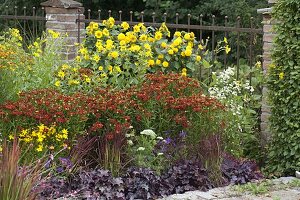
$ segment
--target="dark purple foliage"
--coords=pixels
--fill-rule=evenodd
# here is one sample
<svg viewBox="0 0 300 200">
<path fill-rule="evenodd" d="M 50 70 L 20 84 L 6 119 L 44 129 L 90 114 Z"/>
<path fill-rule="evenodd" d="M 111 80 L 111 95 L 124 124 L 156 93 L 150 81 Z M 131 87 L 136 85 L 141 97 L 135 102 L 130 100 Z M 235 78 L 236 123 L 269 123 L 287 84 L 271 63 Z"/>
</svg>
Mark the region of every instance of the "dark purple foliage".
<svg viewBox="0 0 300 200">
<path fill-rule="evenodd" d="M 156 199 L 158 198 L 170 194 L 166 191 L 170 191 L 169 186 L 164 184 L 164 180 L 163 180 L 158 176 L 155 173 L 155 172 L 149 169 L 141 168 L 129 168 L 125 176 L 123 178 L 125 185 L 125 191 L 126 199 L 130 200 L 137 199 Z"/>
<path fill-rule="evenodd" d="M 177 193 L 183 193 L 187 191 L 199 190 L 206 191 L 212 188 L 213 186 L 211 182 L 208 178 L 208 175 L 206 169 L 204 169 L 201 163 L 197 161 L 189 161 L 185 160 L 179 162 L 175 165 L 170 168 L 166 173 L 162 175 L 163 180 L 166 182 L 165 184 L 170 186 L 173 189 L 169 192 L 172 194 Z"/>
<path fill-rule="evenodd" d="M 239 160 L 231 156 L 226 154 L 224 157 L 223 162 L 221 166 L 221 169 L 224 176 L 228 181 L 229 182 L 233 184 L 244 184 L 251 181 L 256 180 L 262 179 L 263 177 L 257 165 L 254 161 L 244 160 L 245 161 Z"/>
</svg>

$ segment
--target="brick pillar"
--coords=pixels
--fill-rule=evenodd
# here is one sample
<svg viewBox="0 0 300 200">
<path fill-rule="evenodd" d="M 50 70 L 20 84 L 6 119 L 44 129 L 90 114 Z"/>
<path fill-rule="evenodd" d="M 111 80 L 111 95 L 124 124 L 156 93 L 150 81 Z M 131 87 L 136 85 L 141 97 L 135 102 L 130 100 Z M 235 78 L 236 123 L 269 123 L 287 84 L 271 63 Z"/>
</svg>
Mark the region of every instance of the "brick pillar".
<svg viewBox="0 0 300 200">
<path fill-rule="evenodd" d="M 273 43 L 274 38 L 276 34 L 275 34 L 273 30 L 273 26 L 275 23 L 271 16 L 271 14 L 272 8 L 265 8 L 263 9 L 259 9 L 258 12 L 259 13 L 263 15 L 263 67 L 264 73 L 265 75 L 267 71 L 269 66 L 272 62 L 271 58 L 271 54 Z M 268 103 L 268 90 L 266 86 L 263 86 L 262 97 L 262 103 L 261 124 L 261 142 L 264 147 L 270 139 L 271 137 L 271 132 L 270 134 L 268 119 L 271 114 L 270 109 L 270 107 Z M 268 1 L 270 5 L 274 4 L 277 0 L 270 0 Z"/>
<path fill-rule="evenodd" d="M 85 18 L 84 14 L 84 9 L 81 3 L 71 0 L 50 0 L 40 4 L 45 8 L 46 18 L 47 19 L 46 24 L 46 30 L 53 30 L 62 34 L 67 34 L 68 36 L 65 41 L 64 47 L 61 53 L 62 53 L 63 59 L 70 61 L 76 57 L 77 53 L 77 48 L 74 44 L 78 41 L 78 25 L 77 20 L 79 16 L 81 20 Z M 79 32 L 82 33 L 85 27 L 85 23 L 80 23 Z M 81 37 L 82 37 L 80 33 L 79 35 Z"/>
</svg>

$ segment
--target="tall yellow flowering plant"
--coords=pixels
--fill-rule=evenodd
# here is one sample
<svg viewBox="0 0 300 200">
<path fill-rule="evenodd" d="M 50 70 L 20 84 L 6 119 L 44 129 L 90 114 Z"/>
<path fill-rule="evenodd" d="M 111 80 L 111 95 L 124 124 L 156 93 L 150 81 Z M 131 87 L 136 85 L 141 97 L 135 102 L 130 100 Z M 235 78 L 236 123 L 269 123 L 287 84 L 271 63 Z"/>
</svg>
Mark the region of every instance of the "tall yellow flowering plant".
<svg viewBox="0 0 300 200">
<path fill-rule="evenodd" d="M 147 27 L 142 23 L 137 24 L 131 28 L 127 22 L 116 25 L 113 17 L 102 21 L 102 23 L 91 22 L 86 29 L 87 38 L 80 46 L 75 66 L 66 67 L 62 66 L 57 72 L 55 86 L 71 91 L 83 88 L 89 90 L 95 86 L 103 86 L 110 85 L 123 88 L 140 82 L 144 79 L 144 75 L 149 72 L 153 73 L 157 71 L 170 72 L 170 71 L 180 73 L 184 76 L 191 75 L 196 69 L 203 65 L 202 56 L 205 48 L 196 39 L 194 33 L 181 32 L 177 31 L 172 37 L 165 23 L 162 23 L 161 27 L 156 30 L 151 27 Z"/>
</svg>

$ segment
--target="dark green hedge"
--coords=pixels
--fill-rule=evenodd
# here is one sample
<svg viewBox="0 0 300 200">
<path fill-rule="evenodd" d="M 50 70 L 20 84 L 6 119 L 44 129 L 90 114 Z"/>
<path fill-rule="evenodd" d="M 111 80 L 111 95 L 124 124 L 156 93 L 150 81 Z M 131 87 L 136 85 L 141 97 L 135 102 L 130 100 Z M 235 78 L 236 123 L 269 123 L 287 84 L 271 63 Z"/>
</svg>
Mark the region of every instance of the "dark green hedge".
<svg viewBox="0 0 300 200">
<path fill-rule="evenodd" d="M 272 54 L 274 64 L 270 65 L 268 72 L 268 83 L 270 102 L 272 107 L 270 121 L 272 134 L 272 141 L 269 146 L 268 159 L 267 167 L 268 171 L 277 175 L 294 175 L 295 170 L 300 170 L 300 0 L 278 0 L 278 2 L 275 6 L 273 12 L 273 16 L 278 23 L 275 27 L 275 30 L 278 35 L 276 36 L 274 49 Z"/>
</svg>

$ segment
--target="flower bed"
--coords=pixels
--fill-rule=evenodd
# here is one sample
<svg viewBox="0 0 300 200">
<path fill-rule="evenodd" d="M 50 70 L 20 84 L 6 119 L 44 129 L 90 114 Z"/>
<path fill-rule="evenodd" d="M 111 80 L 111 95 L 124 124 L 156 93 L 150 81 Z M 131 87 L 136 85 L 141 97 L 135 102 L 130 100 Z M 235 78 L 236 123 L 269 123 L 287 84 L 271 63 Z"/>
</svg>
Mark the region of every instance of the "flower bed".
<svg viewBox="0 0 300 200">
<path fill-rule="evenodd" d="M 52 199 L 61 197 L 95 198 L 100 196 L 104 199 L 152 199 L 176 193 L 181 193 L 191 190 L 204 190 L 229 183 L 242 183 L 262 177 L 255 163 L 230 157 L 227 153 L 243 157 L 245 151 L 240 145 L 251 143 L 243 136 L 254 136 L 255 116 L 251 106 L 257 102 L 251 96 L 256 88 L 252 87 L 244 80 L 237 81 L 231 68 L 224 72 L 218 71 L 211 76 L 213 80 L 209 88 L 193 77 L 199 67 L 208 68 L 210 63 L 206 60 L 205 45 L 197 41 L 193 33 L 175 32 L 172 39 L 170 33 L 164 23 L 158 31 L 139 23 L 131 31 L 126 23 L 115 25 L 112 17 L 100 24 L 92 23 L 87 27 L 87 38 L 80 48 L 79 55 L 74 63 L 62 63 L 58 58 L 56 62 L 52 51 L 42 51 L 41 46 L 46 41 L 55 41 L 60 38 L 58 33 L 51 30 L 45 40 L 39 39 L 29 47 L 30 53 L 16 46 L 30 61 L 28 65 L 44 64 L 43 68 L 29 73 L 28 77 L 41 77 L 38 81 L 42 86 L 27 80 L 23 82 L 19 79 L 20 87 L 5 88 L 14 94 L 0 104 L 0 130 L 4 145 L 5 156 L 0 158 L 0 165 L 6 166 L 5 170 L 22 166 L 26 172 L 23 181 L 34 171 L 42 173 L 40 181 L 32 180 L 31 191 L 42 199 Z M 11 30 L 13 34 L 2 41 L 1 51 L 12 47 L 9 43 L 15 40 L 21 41 L 17 31 Z M 11 73 L 18 78 L 24 69 L 23 65 L 12 70 L 5 66 L 1 70 Z M 230 49 L 226 37 L 217 51 L 224 50 L 228 53 Z M 9 147 L 13 140 L 14 148 L 20 148 L 22 153 L 17 154 Z M 13 57 L 8 53 L 3 61 L 6 66 Z M 8 157 L 12 157 L 19 162 L 6 164 Z M 36 161 L 40 163 L 39 168 L 28 164 Z M 55 60 L 44 61 L 43 55 Z M 11 175 L 17 175 L 19 171 L 14 171 Z M 8 186 L 4 191 L 10 191 Z"/>
</svg>

